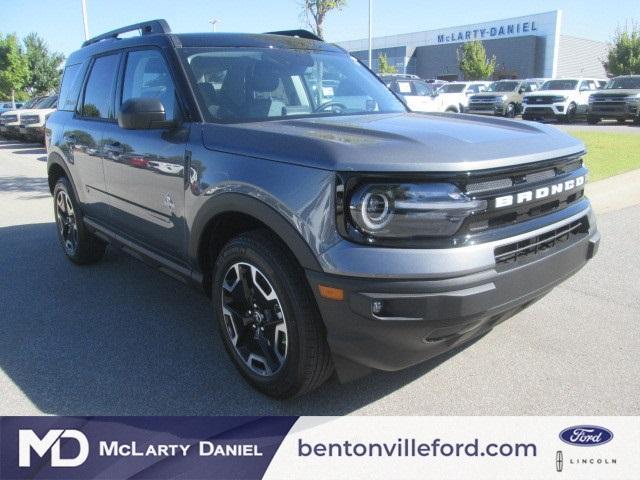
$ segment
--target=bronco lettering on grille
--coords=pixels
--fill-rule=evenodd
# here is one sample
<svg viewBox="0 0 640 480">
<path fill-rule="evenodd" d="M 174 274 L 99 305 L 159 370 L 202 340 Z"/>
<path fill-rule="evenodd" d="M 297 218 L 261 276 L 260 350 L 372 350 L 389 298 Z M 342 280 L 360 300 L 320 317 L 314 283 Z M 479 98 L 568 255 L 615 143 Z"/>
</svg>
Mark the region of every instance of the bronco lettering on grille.
<svg viewBox="0 0 640 480">
<path fill-rule="evenodd" d="M 501 208 L 525 203 L 546 198 L 550 196 L 569 191 L 584 185 L 585 181 L 585 175 L 548 186 L 542 187 L 532 190 L 524 191 L 509 195 L 502 196 L 495 198 L 495 208 Z"/>
</svg>

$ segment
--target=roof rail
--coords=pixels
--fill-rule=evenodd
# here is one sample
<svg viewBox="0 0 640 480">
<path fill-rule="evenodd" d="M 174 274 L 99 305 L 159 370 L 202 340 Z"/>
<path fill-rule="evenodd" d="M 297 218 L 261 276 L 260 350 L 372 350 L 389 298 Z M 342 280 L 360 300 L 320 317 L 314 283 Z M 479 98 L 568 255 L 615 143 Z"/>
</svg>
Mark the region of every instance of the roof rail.
<svg viewBox="0 0 640 480">
<path fill-rule="evenodd" d="M 162 19 L 156 19 L 158 20 L 153 20 L 131 25 L 110 31 L 85 41 L 81 46 L 84 47 L 108 39 L 117 39 L 119 35 L 133 31 L 140 30 L 141 35 L 161 33 L 167 34 L 172 32 L 166 20 Z"/>
<path fill-rule="evenodd" d="M 303 38 L 313 40 L 324 42 L 322 38 L 315 34 L 309 31 L 302 29 L 296 30 L 276 31 L 270 32 L 266 32 L 266 34 L 279 35 L 286 36 Z"/>
</svg>

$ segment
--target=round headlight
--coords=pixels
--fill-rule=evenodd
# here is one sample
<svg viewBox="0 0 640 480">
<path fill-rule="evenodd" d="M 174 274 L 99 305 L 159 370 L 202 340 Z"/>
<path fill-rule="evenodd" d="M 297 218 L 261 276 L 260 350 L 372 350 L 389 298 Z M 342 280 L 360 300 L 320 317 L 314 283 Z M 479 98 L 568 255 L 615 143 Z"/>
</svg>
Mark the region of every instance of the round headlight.
<svg viewBox="0 0 640 480">
<path fill-rule="evenodd" d="M 369 192 L 364 196 L 361 208 L 362 219 L 368 229 L 375 230 L 383 228 L 389 221 L 391 217 L 390 205 L 390 201 L 386 194 L 377 192 Z"/>
</svg>

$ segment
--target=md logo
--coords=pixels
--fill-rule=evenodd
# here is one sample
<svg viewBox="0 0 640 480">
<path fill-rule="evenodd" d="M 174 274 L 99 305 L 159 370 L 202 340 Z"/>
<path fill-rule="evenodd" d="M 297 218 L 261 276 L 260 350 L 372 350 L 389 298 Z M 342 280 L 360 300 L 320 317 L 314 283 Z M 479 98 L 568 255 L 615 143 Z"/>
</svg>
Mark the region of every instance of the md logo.
<svg viewBox="0 0 640 480">
<path fill-rule="evenodd" d="M 55 429 L 49 430 L 43 438 L 39 438 L 37 434 L 32 430 L 20 430 L 19 431 L 19 467 L 31 467 L 31 449 L 40 457 L 43 457 L 47 452 L 51 451 L 51 467 L 76 467 L 83 464 L 87 460 L 89 453 L 89 443 L 86 436 L 81 432 L 77 430 L 67 429 L 69 430 Z M 68 439 L 76 442 L 79 446 L 78 454 L 73 458 L 61 458 L 61 439 Z"/>
</svg>

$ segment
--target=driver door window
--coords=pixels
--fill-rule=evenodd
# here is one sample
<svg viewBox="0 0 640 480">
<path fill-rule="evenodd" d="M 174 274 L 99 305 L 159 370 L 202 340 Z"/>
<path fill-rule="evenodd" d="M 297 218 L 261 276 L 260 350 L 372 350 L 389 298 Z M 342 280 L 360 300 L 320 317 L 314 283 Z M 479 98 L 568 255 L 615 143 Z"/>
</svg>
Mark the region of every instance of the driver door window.
<svg viewBox="0 0 640 480">
<path fill-rule="evenodd" d="M 132 98 L 157 98 L 164 106 L 167 120 L 175 120 L 177 111 L 175 87 L 164 58 L 157 50 L 141 50 L 128 53 L 122 93 L 121 104 Z"/>
</svg>

